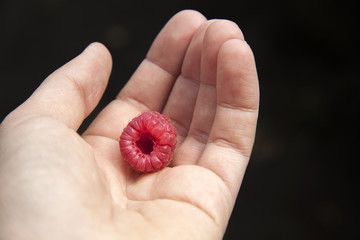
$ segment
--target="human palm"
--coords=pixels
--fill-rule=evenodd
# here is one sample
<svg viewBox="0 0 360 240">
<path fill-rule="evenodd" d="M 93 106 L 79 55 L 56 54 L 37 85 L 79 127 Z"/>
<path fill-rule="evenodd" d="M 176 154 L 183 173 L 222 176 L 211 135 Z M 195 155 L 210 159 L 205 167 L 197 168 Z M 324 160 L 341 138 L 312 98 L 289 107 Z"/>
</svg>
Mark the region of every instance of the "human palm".
<svg viewBox="0 0 360 240">
<path fill-rule="evenodd" d="M 253 146 L 258 110 L 258 85 L 254 58 L 239 29 L 234 23 L 222 20 L 207 20 L 195 11 L 183 11 L 173 17 L 158 35 L 144 60 L 119 95 L 96 118 L 86 131 L 80 137 L 76 132 L 83 120 L 97 104 L 106 86 L 111 70 L 111 57 L 105 47 L 98 43 L 92 44 L 79 56 L 49 76 L 32 96 L 5 119 L 0 128 L 0 183 L 7 183 L 0 190 L 0 238 L 13 239 L 173 239 L 220 239 L 225 231 Z M 170 118 L 178 132 L 178 145 L 171 165 L 155 173 L 141 174 L 134 171 L 121 157 L 118 140 L 123 128 L 134 117 L 147 110 L 158 111 Z"/>
</svg>

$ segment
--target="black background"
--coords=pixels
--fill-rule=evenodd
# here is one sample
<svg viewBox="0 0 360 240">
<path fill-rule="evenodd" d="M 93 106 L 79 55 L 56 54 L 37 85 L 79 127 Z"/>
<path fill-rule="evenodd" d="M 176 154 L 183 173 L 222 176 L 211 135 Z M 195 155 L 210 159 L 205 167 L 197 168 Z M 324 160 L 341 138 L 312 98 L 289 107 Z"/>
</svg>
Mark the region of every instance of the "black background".
<svg viewBox="0 0 360 240">
<path fill-rule="evenodd" d="M 178 1 L 123 1 L 109 0 L 105 1 L 37 0 L 2 0 L 0 5 L 0 120 L 17 106 L 27 99 L 46 76 L 78 54 L 91 42 L 99 41 L 105 44 L 112 54 L 114 65 L 109 85 L 98 107 L 81 128 L 81 132 L 101 109 L 114 98 L 144 57 L 155 36 L 170 17 L 182 9 L 195 9 L 201 12 L 208 18 L 225 18 L 236 22 L 242 30 L 256 57 L 261 91 L 261 104 L 257 135 L 253 154 L 224 239 L 348 239 L 359 235 L 358 200 L 354 198 L 358 190 L 358 158 L 355 153 L 358 148 L 357 131 L 359 107 L 357 95 L 359 87 L 358 66 L 358 44 L 359 14 L 354 5 L 346 1 L 323 0 L 267 1 L 190 0 Z"/>
</svg>

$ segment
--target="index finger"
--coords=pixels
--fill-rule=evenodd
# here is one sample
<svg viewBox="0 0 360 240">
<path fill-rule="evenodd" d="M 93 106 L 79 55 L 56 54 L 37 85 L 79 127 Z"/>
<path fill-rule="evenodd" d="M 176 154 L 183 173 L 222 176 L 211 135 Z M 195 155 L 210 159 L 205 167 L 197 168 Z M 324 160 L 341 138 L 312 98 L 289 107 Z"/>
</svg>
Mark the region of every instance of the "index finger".
<svg viewBox="0 0 360 240">
<path fill-rule="evenodd" d="M 116 139 L 119 137 L 125 125 L 135 116 L 142 112 L 150 110 L 161 111 L 166 101 L 176 79 L 180 72 L 184 57 L 191 40 L 196 30 L 207 19 L 198 12 L 187 10 L 176 14 L 165 26 L 156 38 L 149 51 L 146 58 L 140 65 L 129 81 L 119 94 L 117 98 L 108 105 L 99 115 L 84 134 L 87 135 L 98 135 Z"/>
</svg>

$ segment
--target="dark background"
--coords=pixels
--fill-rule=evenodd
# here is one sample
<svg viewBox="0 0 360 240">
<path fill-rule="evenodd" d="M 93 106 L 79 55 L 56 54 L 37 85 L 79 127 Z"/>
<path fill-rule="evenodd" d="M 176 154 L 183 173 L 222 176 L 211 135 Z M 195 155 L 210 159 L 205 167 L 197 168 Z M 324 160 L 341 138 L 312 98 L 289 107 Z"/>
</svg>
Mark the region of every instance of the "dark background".
<svg viewBox="0 0 360 240">
<path fill-rule="evenodd" d="M 323 0 L 267 1 L 190 0 L 178 1 L 123 1 L 109 0 L 105 1 L 35 0 L 2 0 L 0 6 L 0 119 L 4 118 L 7 114 L 29 97 L 46 76 L 78 54 L 92 41 L 100 41 L 108 47 L 113 56 L 114 66 L 109 85 L 97 109 L 84 124 L 83 129 L 99 110 L 114 98 L 144 57 L 155 36 L 170 17 L 180 10 L 189 8 L 198 10 L 208 18 L 225 18 L 236 22 L 242 30 L 256 57 L 261 90 L 261 107 L 255 148 L 224 239 L 349 239 L 359 235 L 360 224 L 358 208 L 359 202 L 354 196 L 358 191 L 358 157 L 354 154 L 358 148 L 357 131 L 359 107 L 357 98 L 359 86 L 358 67 L 358 44 L 359 14 L 355 6 L 346 1 Z"/>
</svg>

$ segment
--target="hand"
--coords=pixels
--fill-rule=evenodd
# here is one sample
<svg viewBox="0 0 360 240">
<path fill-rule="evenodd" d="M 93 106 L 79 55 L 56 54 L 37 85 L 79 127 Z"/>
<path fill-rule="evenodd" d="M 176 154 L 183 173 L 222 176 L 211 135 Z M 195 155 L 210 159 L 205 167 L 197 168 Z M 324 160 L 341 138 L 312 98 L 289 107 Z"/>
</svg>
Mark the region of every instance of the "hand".
<svg viewBox="0 0 360 240">
<path fill-rule="evenodd" d="M 207 21 L 201 14 L 193 11 L 183 11 L 173 17 L 158 35 L 144 60 L 115 100 L 110 103 L 97 117 L 81 137 L 76 131 L 85 117 L 94 109 L 105 89 L 112 66 L 111 56 L 105 47 L 98 43 L 91 44 L 83 53 L 48 77 L 27 101 L 10 114 L 3 122 L 0 129 L 0 239 L 222 239 L 252 150 L 258 113 L 259 95 L 257 75 L 253 55 L 238 27 L 230 21 L 220 20 Z M 133 171 L 120 155 L 118 140 L 123 128 L 134 117 L 147 110 L 160 111 L 174 122 L 178 132 L 178 146 L 171 166 L 152 174 L 140 174 Z"/>
</svg>

